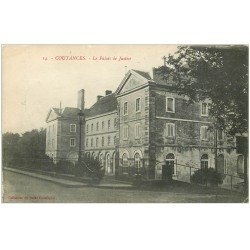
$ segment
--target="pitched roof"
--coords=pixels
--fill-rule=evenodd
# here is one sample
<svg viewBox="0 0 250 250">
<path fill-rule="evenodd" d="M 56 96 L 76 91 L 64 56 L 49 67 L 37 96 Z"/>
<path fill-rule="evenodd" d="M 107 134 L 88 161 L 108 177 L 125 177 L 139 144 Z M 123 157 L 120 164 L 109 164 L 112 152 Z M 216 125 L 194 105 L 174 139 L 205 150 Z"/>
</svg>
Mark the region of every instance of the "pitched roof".
<svg viewBox="0 0 250 250">
<path fill-rule="evenodd" d="M 152 79 L 148 72 L 141 71 L 132 69 L 132 70 L 140 75 L 148 80 L 152 80 Z"/>
<path fill-rule="evenodd" d="M 72 107 L 66 107 L 62 110 L 62 114 L 60 114 L 64 117 L 74 117 L 78 116 L 79 110 L 80 112 L 80 109 Z"/>
<path fill-rule="evenodd" d="M 59 108 L 52 108 L 52 109 L 56 114 L 56 115 L 60 116 L 60 113 Z"/>
<path fill-rule="evenodd" d="M 107 113 L 114 111 L 117 109 L 117 101 L 115 95 L 115 93 L 113 93 L 103 97 L 99 100 L 92 106 L 91 107 L 88 112 L 87 116 L 90 117 Z"/>
</svg>

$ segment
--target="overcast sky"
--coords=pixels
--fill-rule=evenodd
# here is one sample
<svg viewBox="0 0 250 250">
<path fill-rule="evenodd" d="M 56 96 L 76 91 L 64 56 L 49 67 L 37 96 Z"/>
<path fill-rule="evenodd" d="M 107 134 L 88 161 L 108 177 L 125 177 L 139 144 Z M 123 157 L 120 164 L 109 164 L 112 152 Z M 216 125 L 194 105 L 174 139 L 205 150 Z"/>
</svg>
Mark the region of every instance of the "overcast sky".
<svg viewBox="0 0 250 250">
<path fill-rule="evenodd" d="M 171 45 L 76 45 L 11 45 L 3 47 L 3 72 L 2 100 L 3 106 L 3 132 L 13 132 L 22 133 L 29 130 L 46 126 L 45 120 L 48 112 L 51 107 L 59 107 L 60 100 L 62 103 L 62 107 L 76 107 L 77 101 L 77 91 L 80 89 L 85 89 L 85 103 L 87 108 L 94 104 L 97 95 L 104 95 L 105 90 L 110 90 L 115 91 L 125 75 L 126 69 L 136 69 L 149 72 L 152 76 L 152 68 L 157 67 L 163 64 L 162 56 L 175 52 L 178 47 Z M 85 60 L 57 60 L 59 56 L 80 56 L 85 57 Z M 100 56 L 104 57 L 117 58 L 116 60 L 100 60 Z M 120 56 L 132 59 L 126 60 L 119 61 Z"/>
</svg>

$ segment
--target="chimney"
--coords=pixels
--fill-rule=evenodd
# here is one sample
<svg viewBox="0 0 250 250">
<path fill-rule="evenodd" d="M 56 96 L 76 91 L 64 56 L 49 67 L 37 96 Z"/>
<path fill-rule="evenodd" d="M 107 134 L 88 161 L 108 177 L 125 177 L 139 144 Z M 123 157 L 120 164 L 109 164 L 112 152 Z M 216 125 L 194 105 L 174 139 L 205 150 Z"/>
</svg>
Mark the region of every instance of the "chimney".
<svg viewBox="0 0 250 250">
<path fill-rule="evenodd" d="M 82 89 L 78 91 L 77 107 L 77 108 L 83 111 L 84 109 L 85 102 L 84 101 L 84 91 L 85 93 L 84 89 Z"/>
<path fill-rule="evenodd" d="M 98 101 L 104 96 L 99 95 L 97 97 L 97 101 Z"/>
<path fill-rule="evenodd" d="M 106 90 L 105 93 L 106 96 L 113 93 L 112 92 L 111 90 L 110 90 Z"/>
</svg>

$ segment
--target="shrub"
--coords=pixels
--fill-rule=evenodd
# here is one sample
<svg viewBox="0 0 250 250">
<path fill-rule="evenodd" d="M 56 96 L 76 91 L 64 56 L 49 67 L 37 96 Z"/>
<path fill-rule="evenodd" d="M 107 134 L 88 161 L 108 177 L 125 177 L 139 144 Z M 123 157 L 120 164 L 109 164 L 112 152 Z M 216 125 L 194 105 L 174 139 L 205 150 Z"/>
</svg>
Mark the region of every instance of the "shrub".
<svg viewBox="0 0 250 250">
<path fill-rule="evenodd" d="M 92 180 L 99 181 L 102 179 L 105 173 L 104 167 L 102 167 L 100 161 L 92 156 L 88 156 L 84 155 L 85 156 L 82 156 L 80 164 L 77 164 L 77 169 L 76 174 L 84 175 L 88 177 L 92 178 Z"/>
<path fill-rule="evenodd" d="M 67 160 L 58 160 L 60 161 L 56 164 L 55 171 L 58 173 L 69 174 L 73 174 L 74 172 L 74 164 L 71 162 Z"/>
<path fill-rule="evenodd" d="M 215 171 L 215 169 L 211 168 L 208 168 L 204 169 L 200 169 L 194 172 L 194 173 L 191 177 L 191 182 L 193 183 L 200 184 L 205 185 L 203 184 L 208 184 L 216 186 L 223 183 L 223 179 L 221 174 Z"/>
</svg>

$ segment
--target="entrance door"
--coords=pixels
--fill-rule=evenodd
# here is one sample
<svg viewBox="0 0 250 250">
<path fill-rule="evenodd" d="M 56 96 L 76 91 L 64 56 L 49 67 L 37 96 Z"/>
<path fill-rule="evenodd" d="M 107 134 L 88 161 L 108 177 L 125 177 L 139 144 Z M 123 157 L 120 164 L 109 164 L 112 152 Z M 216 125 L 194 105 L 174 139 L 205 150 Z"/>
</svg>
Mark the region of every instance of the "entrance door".
<svg viewBox="0 0 250 250">
<path fill-rule="evenodd" d="M 171 153 L 166 156 L 166 163 L 163 167 L 162 165 L 162 179 L 165 180 L 171 180 L 172 178 L 173 173 L 174 175 L 174 170 L 175 158 L 174 154 Z"/>
</svg>

